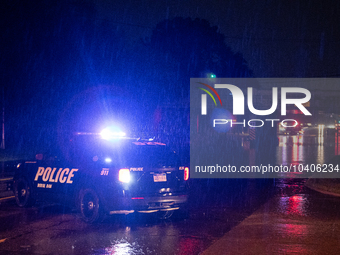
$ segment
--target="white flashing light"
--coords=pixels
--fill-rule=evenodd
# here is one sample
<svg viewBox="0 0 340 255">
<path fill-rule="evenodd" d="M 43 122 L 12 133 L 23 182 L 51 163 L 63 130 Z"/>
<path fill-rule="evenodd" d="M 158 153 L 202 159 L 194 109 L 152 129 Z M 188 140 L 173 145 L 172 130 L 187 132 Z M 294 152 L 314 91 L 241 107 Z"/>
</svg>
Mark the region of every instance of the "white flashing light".
<svg viewBox="0 0 340 255">
<path fill-rule="evenodd" d="M 130 170 L 128 169 L 120 169 L 119 172 L 119 181 L 125 183 L 129 183 L 131 179 L 130 176 Z"/>
<path fill-rule="evenodd" d="M 122 138 L 126 136 L 126 134 L 125 133 L 121 131 L 116 128 L 109 127 L 102 130 L 102 132 L 100 134 L 102 138 L 103 139 L 108 140 L 112 140 Z"/>
</svg>

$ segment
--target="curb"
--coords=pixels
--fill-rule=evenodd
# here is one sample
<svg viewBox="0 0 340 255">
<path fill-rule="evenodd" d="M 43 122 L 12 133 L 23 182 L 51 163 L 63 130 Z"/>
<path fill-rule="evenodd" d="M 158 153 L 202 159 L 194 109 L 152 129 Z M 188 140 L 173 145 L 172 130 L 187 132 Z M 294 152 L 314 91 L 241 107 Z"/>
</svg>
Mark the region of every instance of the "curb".
<svg viewBox="0 0 340 255">
<path fill-rule="evenodd" d="M 337 193 L 329 191 L 324 190 L 314 187 L 312 186 L 314 185 L 309 185 L 305 184 L 306 187 L 310 189 L 323 194 L 330 195 L 338 197 L 340 197 L 340 193 Z"/>
</svg>

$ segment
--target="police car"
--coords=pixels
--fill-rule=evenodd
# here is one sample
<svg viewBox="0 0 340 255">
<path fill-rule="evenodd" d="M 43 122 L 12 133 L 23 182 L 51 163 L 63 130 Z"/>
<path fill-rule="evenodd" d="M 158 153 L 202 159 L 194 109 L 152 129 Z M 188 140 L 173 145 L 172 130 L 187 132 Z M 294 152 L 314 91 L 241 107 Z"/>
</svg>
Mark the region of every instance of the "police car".
<svg viewBox="0 0 340 255">
<path fill-rule="evenodd" d="M 151 139 L 129 138 L 122 132 L 112 132 L 105 130 L 99 134 L 78 133 L 60 155 L 46 155 L 38 154 L 35 161 L 27 161 L 16 168 L 14 179 L 14 190 L 17 205 L 21 207 L 31 206 L 37 201 L 56 202 L 74 206 L 78 209 L 82 219 L 90 224 L 102 220 L 105 215 L 140 213 L 154 213 L 160 218 L 169 218 L 175 210 L 182 208 L 187 202 L 187 181 L 189 177 L 189 170 L 188 166 L 181 164 L 175 152 L 170 150 L 165 144 Z"/>
</svg>

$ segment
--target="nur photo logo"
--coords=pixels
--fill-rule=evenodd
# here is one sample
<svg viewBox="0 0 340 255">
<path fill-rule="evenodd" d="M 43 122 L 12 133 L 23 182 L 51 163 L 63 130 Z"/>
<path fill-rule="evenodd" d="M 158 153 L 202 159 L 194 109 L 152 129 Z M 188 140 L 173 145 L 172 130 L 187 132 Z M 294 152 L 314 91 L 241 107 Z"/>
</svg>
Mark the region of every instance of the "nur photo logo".
<svg viewBox="0 0 340 255">
<path fill-rule="evenodd" d="M 253 87 L 248 87 L 245 89 L 246 93 L 246 98 L 241 88 L 233 84 L 225 84 L 217 83 L 212 86 L 202 82 L 196 82 L 206 87 L 198 87 L 199 90 L 203 91 L 200 102 L 201 110 L 201 115 L 203 116 L 208 114 L 207 94 L 213 100 L 215 107 L 223 108 L 223 101 L 228 100 L 226 96 L 231 95 L 232 99 L 232 114 L 235 116 L 245 115 L 245 101 L 247 101 L 247 106 L 250 113 L 257 116 L 267 116 L 275 113 L 278 108 L 280 98 L 280 115 L 286 117 L 287 115 L 287 108 L 290 106 L 294 107 L 307 117 L 313 115 L 308 111 L 304 105 L 308 103 L 311 99 L 311 93 L 308 89 L 299 87 L 280 87 L 282 88 L 274 87 L 271 88 L 271 106 L 267 109 L 257 109 L 254 105 L 254 91 Z M 281 125 L 285 127 L 295 127 L 299 123 L 294 119 L 252 119 L 247 121 L 244 118 L 242 122 L 237 122 L 232 118 L 230 113 L 225 109 L 225 115 L 231 118 L 212 118 L 212 124 L 214 128 L 218 125 L 224 125 L 228 124 L 231 128 L 234 125 L 240 125 L 252 127 L 262 127 L 265 122 L 269 122 L 273 128 L 276 122 L 281 122 Z M 220 103 L 218 104 L 216 100 L 215 95 Z"/>
</svg>

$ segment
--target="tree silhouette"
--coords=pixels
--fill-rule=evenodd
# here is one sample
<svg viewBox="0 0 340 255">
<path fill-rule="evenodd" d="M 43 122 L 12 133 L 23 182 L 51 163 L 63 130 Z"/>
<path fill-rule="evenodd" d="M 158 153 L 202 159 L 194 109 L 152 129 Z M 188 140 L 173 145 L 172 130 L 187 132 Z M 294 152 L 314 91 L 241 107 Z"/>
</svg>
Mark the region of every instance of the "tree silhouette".
<svg viewBox="0 0 340 255">
<path fill-rule="evenodd" d="M 178 17 L 171 20 L 166 20 L 159 23 L 153 31 L 149 41 L 145 43 L 147 55 L 141 54 L 143 58 L 142 62 L 143 75 L 146 75 L 153 89 L 167 97 L 181 95 L 187 98 L 189 91 L 189 79 L 192 77 L 200 77 L 205 78 L 209 73 L 213 73 L 218 77 L 249 77 L 253 74 L 248 68 L 246 63 L 241 54 L 232 52 L 231 48 L 226 45 L 224 35 L 218 32 L 218 28 L 210 26 L 208 21 L 199 19 L 183 18 Z"/>
</svg>

